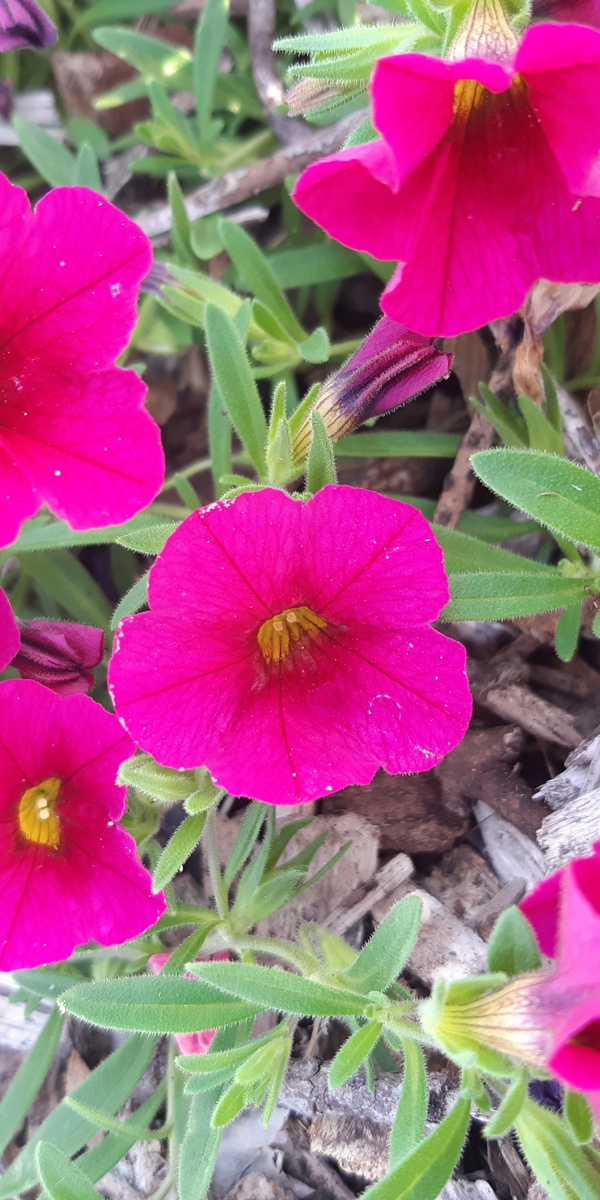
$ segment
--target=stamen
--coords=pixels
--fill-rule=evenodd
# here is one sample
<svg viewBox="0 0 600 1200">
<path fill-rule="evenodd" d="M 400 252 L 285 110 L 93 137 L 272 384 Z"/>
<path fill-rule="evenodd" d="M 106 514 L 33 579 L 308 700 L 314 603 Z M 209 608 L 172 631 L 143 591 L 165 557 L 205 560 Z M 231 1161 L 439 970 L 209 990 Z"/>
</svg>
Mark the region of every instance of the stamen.
<svg viewBox="0 0 600 1200">
<path fill-rule="evenodd" d="M 299 606 L 284 612 L 264 622 L 258 632 L 258 643 L 266 663 L 279 662 L 287 657 L 294 644 L 304 637 L 315 638 L 327 627 L 327 622 L 321 617 L 306 606 Z"/>
<path fill-rule="evenodd" d="M 36 844 L 46 846 L 52 850 L 58 849 L 60 842 L 60 819 L 55 810 L 61 787 L 61 780 L 55 777 L 51 777 L 35 787 L 26 790 L 19 801 L 18 812 L 19 829 L 26 841 Z"/>
</svg>

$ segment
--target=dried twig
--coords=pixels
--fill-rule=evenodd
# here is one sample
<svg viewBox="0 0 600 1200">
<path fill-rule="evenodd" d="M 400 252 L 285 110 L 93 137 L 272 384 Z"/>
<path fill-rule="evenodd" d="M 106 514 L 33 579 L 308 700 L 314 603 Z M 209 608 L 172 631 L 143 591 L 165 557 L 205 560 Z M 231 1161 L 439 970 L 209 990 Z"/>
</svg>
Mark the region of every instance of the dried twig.
<svg viewBox="0 0 600 1200">
<path fill-rule="evenodd" d="M 492 446 L 495 436 L 495 430 L 488 420 L 476 410 L 472 416 L 470 426 L 463 438 L 452 469 L 447 477 L 433 518 L 436 523 L 450 529 L 456 528 L 460 517 L 471 501 L 476 481 L 475 475 L 471 465 L 471 457 L 476 451 L 488 449 Z"/>
<path fill-rule="evenodd" d="M 284 92 L 283 85 L 276 68 L 276 57 L 272 48 L 276 27 L 275 0 L 252 0 L 248 7 L 248 39 L 251 58 L 253 79 L 262 103 L 267 123 L 285 145 L 296 141 L 306 133 L 306 124 L 302 121 L 296 120 L 275 111 L 284 102 Z"/>
<path fill-rule="evenodd" d="M 299 172 L 316 160 L 337 150 L 361 118 L 361 113 L 355 113 L 342 119 L 334 124 L 310 134 L 302 143 L 297 142 L 247 167 L 236 168 L 190 193 L 185 200 L 186 210 L 191 221 L 241 203 L 249 198 L 281 183 L 288 174 Z M 169 205 L 162 203 L 139 210 L 133 217 L 149 238 L 156 238 L 168 232 L 172 225 L 172 213 Z"/>
</svg>

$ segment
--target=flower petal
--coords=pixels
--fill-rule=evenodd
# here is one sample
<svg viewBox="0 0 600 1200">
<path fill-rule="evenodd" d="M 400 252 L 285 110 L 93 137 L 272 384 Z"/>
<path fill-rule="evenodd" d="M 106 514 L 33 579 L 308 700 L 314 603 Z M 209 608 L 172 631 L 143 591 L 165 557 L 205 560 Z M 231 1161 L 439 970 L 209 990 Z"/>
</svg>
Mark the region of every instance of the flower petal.
<svg viewBox="0 0 600 1200">
<path fill-rule="evenodd" d="M 0 587 L 0 671 L 4 669 L 14 658 L 19 648 L 20 642 L 20 634 L 6 593 Z"/>
</svg>

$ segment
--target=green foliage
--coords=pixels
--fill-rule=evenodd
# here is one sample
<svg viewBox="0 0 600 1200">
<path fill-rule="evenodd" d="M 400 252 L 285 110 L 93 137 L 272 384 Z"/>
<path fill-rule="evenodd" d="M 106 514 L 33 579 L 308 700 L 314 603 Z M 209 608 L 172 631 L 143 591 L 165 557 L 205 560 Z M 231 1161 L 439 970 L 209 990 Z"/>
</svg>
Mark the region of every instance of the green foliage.
<svg viewBox="0 0 600 1200">
<path fill-rule="evenodd" d="M 90 1022 L 114 1029 L 153 1034 L 161 1032 L 190 1033 L 239 1022 L 262 1011 L 256 1005 L 224 997 L 221 991 L 204 983 L 172 976 L 156 977 L 143 976 L 114 979 L 91 984 L 86 983 L 70 990 L 60 999 L 65 1010 Z M 196 974 L 204 964 L 190 964 L 190 969 Z M 212 966 L 226 966 L 230 964 L 208 964 Z"/>
<path fill-rule="evenodd" d="M 348 1080 L 357 1071 L 373 1049 L 380 1036 L 383 1027 L 381 1023 L 375 1022 L 370 1022 L 358 1029 L 342 1046 L 334 1058 L 329 1071 L 328 1079 L 329 1089 L 335 1090 Z"/>
<path fill-rule="evenodd" d="M 64 1023 L 64 1015 L 55 1007 L 48 1018 L 32 1049 L 17 1071 L 0 1103 L 0 1154 L 4 1151 L 24 1119 L 52 1064 Z"/>
<path fill-rule="evenodd" d="M 214 304 L 208 304 L 206 312 L 206 337 L 213 370 L 221 396 L 229 414 L 232 424 L 246 449 L 261 479 L 266 473 L 265 450 L 267 439 L 267 426 L 260 398 L 243 346 L 233 325 L 224 312 Z"/>
<path fill-rule="evenodd" d="M 489 972 L 501 972 L 509 976 L 516 976 L 540 969 L 542 964 L 539 948 L 531 926 L 518 908 L 512 906 L 503 913 L 494 926 L 488 945 L 487 957 Z"/>
<path fill-rule="evenodd" d="M 528 1093 L 528 1078 L 525 1072 L 515 1078 L 495 1113 L 485 1127 L 484 1134 L 487 1139 L 503 1137 L 513 1126 L 522 1108 Z"/>
<path fill-rule="evenodd" d="M 206 984 L 210 984 L 210 992 L 219 987 L 224 992 L 254 1006 L 260 1011 L 265 1008 L 281 1009 L 292 1014 L 319 1016 L 362 1016 L 365 1006 L 365 996 L 355 991 L 343 989 L 293 975 L 277 967 L 262 967 L 248 963 L 211 962 L 190 964 L 190 971 Z"/>
<path fill-rule="evenodd" d="M 416 942 L 422 913 L 422 903 L 419 898 L 409 896 L 392 907 L 382 923 L 361 951 L 353 964 L 344 974 L 344 980 L 361 991 L 384 991 L 395 981 L 407 962 Z"/>
<path fill-rule="evenodd" d="M 42 1141 L 38 1144 L 36 1152 L 36 1164 L 39 1180 L 51 1200 L 95 1200 L 99 1195 L 80 1170 L 70 1159 L 54 1146 Z"/>
<path fill-rule="evenodd" d="M 323 487 L 337 482 L 333 444 L 322 418 L 317 411 L 313 410 L 311 417 L 312 435 L 306 469 L 306 489 L 308 494 L 314 494 Z"/>
<path fill-rule="evenodd" d="M 435 1200 L 450 1177 L 461 1155 L 467 1132 L 470 1118 L 470 1102 L 462 1098 L 429 1137 L 404 1157 L 385 1178 L 368 1189 L 364 1194 L 365 1200 Z"/>
<path fill-rule="evenodd" d="M 525 1155 L 539 1182 L 553 1200 L 597 1200 L 600 1184 L 600 1161 L 594 1156 L 588 1156 L 585 1150 L 574 1143 L 564 1122 L 556 1115 L 526 1099 L 514 1124 Z"/>
<path fill-rule="evenodd" d="M 414 1042 L 406 1040 L 403 1047 L 404 1055 L 404 1071 L 401 1094 L 391 1133 L 389 1169 L 394 1170 L 421 1142 L 424 1136 L 427 1111 L 427 1085 L 425 1059 L 421 1047 Z"/>
</svg>

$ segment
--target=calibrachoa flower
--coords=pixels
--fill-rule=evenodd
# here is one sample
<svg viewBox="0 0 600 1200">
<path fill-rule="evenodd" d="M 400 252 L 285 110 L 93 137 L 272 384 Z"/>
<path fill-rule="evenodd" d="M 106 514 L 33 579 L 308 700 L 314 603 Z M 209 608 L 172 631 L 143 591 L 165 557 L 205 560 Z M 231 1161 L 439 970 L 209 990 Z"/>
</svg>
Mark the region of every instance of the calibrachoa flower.
<svg viewBox="0 0 600 1200">
<path fill-rule="evenodd" d="M 43 10 L 34 0 L 0 0 L 0 53 L 21 48 L 32 48 L 39 49 L 53 45 L 57 36 L 56 27 Z"/>
<path fill-rule="evenodd" d="M 433 349 L 433 339 L 413 333 L 389 318 L 383 317 L 355 354 L 325 381 L 313 406 L 320 414 L 331 437 L 337 440 L 357 429 L 368 418 L 390 411 L 432 385 L 451 370 L 453 355 Z M 302 462 L 308 451 L 312 434 L 310 416 L 304 420 L 293 441 L 294 462 Z"/>
<path fill-rule="evenodd" d="M 206 1030 L 191 1034 L 181 1034 L 175 1035 L 175 1040 L 181 1053 L 186 1056 L 200 1054 L 206 1054 L 216 1034 L 217 1030 Z M 154 975 L 160 974 L 171 955 L 170 953 L 158 953 L 149 958 L 148 963 Z M 228 951 L 214 953 L 209 958 L 198 956 L 195 961 L 228 961 L 230 957 Z M 193 975 L 186 973 L 185 978 L 194 979 Z"/>
<path fill-rule="evenodd" d="M 299 207 L 340 242 L 381 259 L 399 260 L 399 267 L 383 294 L 382 307 L 389 316 L 429 336 L 457 334 L 513 313 L 523 302 L 532 284 L 541 277 L 557 282 L 597 282 L 600 278 L 600 204 L 589 196 L 599 195 L 596 162 L 600 144 L 600 32 L 574 25 L 541 24 L 527 29 L 519 45 L 497 2 L 489 17 L 478 9 L 469 17 L 451 62 L 415 53 L 380 59 L 372 79 L 373 122 L 382 139 L 346 149 L 307 168 L 293 193 Z"/>
<path fill-rule="evenodd" d="M 136 319 L 136 301 L 140 283 L 151 263 L 151 246 L 143 233 L 122 213 L 97 194 L 84 188 L 59 188 L 45 195 L 32 214 L 26 193 L 0 175 L 0 546 L 13 542 L 24 519 L 33 515 L 43 502 L 76 529 L 121 523 L 151 502 L 161 485 L 165 469 L 158 427 L 144 408 L 145 385 L 134 372 L 111 365 L 126 345 Z"/>
<path fill-rule="evenodd" d="M 117 713 L 140 745 L 165 765 L 181 769 L 207 765 L 216 783 L 232 792 L 278 805 L 308 801 L 353 783 L 369 784 L 380 764 L 391 773 L 424 771 L 432 767 L 464 736 L 471 710 L 463 647 L 430 628 L 449 596 L 440 548 L 423 516 L 410 506 L 367 491 L 329 485 L 305 503 L 272 488 L 242 495 L 192 513 L 171 537 L 152 570 L 149 585 L 150 611 L 122 621 L 108 677 Z"/>
<path fill-rule="evenodd" d="M 79 624 L 39 619 L 19 623 L 20 646 L 12 664 L 20 673 L 23 678 L 34 679 L 63 696 L 89 692 L 94 683 L 93 669 L 101 662 L 104 651 L 104 635 L 102 629 Z"/>
<path fill-rule="evenodd" d="M 166 910 L 163 895 L 152 896 L 150 875 L 138 860 L 134 839 L 117 824 L 125 809 L 126 791 L 114 783 L 120 764 L 133 753 L 134 746 L 115 716 L 87 697 L 77 696 L 62 698 L 32 680 L 13 680 L 0 683 L 0 970 L 34 967 L 67 958 L 75 947 L 93 939 L 103 945 L 117 944 L 143 932 Z"/>
<path fill-rule="evenodd" d="M 474 1039 L 539 1071 L 552 1073 L 565 1085 L 585 1093 L 600 1121 L 600 846 L 596 846 L 594 856 L 576 859 L 536 888 L 519 906 L 533 926 L 542 950 L 556 959 L 551 968 L 516 978 L 500 989 L 464 1005 L 450 1005 L 440 1014 L 440 1032 L 449 1034 L 455 1044 L 463 1037 L 471 1044 Z"/>
<path fill-rule="evenodd" d="M 0 587 L 0 672 L 12 661 L 19 648 L 20 640 L 19 630 L 12 612 L 11 606 L 5 592 Z"/>
</svg>

